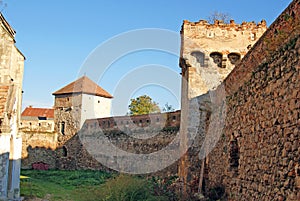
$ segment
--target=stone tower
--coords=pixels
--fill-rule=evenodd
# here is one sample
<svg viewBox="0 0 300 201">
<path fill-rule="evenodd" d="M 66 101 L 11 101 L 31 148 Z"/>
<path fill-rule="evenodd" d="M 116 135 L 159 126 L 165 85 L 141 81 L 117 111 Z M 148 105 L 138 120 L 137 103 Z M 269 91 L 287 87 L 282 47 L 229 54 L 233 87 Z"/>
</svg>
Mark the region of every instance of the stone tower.
<svg viewBox="0 0 300 201">
<path fill-rule="evenodd" d="M 220 21 L 215 21 L 213 25 L 204 20 L 197 22 L 191 22 L 184 20 L 181 31 L 181 47 L 180 60 L 179 64 L 182 70 L 181 115 L 180 135 L 181 139 L 180 150 L 183 155 L 191 145 L 191 141 L 194 141 L 194 147 L 201 147 L 207 131 L 208 126 L 206 123 L 211 114 L 211 98 L 208 92 L 217 88 L 227 76 L 234 68 L 237 63 L 241 60 L 265 31 L 267 27 L 265 21 L 255 24 L 255 22 L 236 24 L 232 19 L 228 25 Z M 186 154 L 181 159 L 178 172 L 183 184 L 183 196 L 188 195 L 189 191 L 187 187 L 191 177 L 190 172 L 190 167 L 195 164 L 190 163 L 188 155 Z M 204 172 L 204 159 L 201 164 L 202 168 L 201 171 Z M 199 140 L 195 140 L 190 136 L 196 136 L 193 138 Z"/>
<path fill-rule="evenodd" d="M 198 22 L 190 22 L 186 20 L 183 23 L 181 31 L 181 45 L 180 66 L 182 69 L 182 77 L 188 82 L 188 90 L 183 93 L 188 92 L 188 97 L 191 98 L 201 95 L 217 87 L 227 76 L 233 69 L 236 63 L 240 61 L 247 52 L 262 35 L 266 29 L 266 23 L 264 20 L 257 24 L 253 22 L 248 23 L 236 24 L 232 19 L 228 25 L 216 20 L 214 24 L 209 24 L 206 20 L 201 20 Z"/>
<path fill-rule="evenodd" d="M 62 145 L 72 137 L 75 133 L 79 131 L 86 119 L 101 118 L 110 116 L 111 102 L 112 96 L 106 91 L 99 86 L 87 77 L 84 76 L 57 91 L 52 94 L 55 96 L 55 100 L 54 107 L 55 105 L 54 115 L 55 129 L 58 134 L 58 145 Z"/>
</svg>

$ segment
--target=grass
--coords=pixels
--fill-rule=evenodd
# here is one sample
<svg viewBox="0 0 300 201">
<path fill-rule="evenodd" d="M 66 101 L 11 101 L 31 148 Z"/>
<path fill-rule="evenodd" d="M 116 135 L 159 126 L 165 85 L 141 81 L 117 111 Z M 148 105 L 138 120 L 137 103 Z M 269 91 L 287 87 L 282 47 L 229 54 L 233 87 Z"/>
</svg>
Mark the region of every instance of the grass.
<svg viewBox="0 0 300 201">
<path fill-rule="evenodd" d="M 29 179 L 21 179 L 21 196 L 27 198 L 31 198 L 35 197 L 39 198 L 43 198 L 47 197 L 50 201 L 63 201 L 67 200 L 74 201 L 93 200 L 97 200 L 97 197 L 93 196 L 95 195 L 94 191 L 97 191 L 100 185 L 110 178 L 114 175 L 105 172 L 95 171 L 65 171 L 51 170 L 47 171 L 27 170 L 22 170 L 21 174 L 30 177 Z"/>
<path fill-rule="evenodd" d="M 25 200 L 37 200 L 34 198 L 39 198 L 51 201 L 130 201 L 159 201 L 170 200 L 165 196 L 157 195 L 154 191 L 154 185 L 153 181 L 147 180 L 144 178 L 136 176 L 114 174 L 98 171 L 86 171 L 80 170 L 72 171 L 50 170 L 46 171 L 30 170 L 22 170 L 21 175 L 31 177 L 26 179 L 21 179 L 21 196 L 25 197 Z"/>
</svg>

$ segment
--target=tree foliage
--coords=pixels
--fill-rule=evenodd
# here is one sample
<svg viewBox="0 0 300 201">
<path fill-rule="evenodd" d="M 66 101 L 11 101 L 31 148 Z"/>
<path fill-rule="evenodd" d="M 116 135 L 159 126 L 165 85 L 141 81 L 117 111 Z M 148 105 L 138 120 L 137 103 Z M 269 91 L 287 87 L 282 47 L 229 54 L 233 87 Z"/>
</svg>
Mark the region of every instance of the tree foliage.
<svg viewBox="0 0 300 201">
<path fill-rule="evenodd" d="M 131 102 L 129 106 L 128 105 L 129 110 L 129 114 L 132 115 L 138 115 L 145 114 L 156 113 L 160 112 L 160 107 L 159 109 L 158 103 L 154 102 L 151 97 L 150 97 L 146 95 L 143 95 L 131 100 Z"/>
<path fill-rule="evenodd" d="M 208 15 L 208 19 L 207 17 L 209 23 L 212 24 L 216 21 L 214 20 L 222 21 L 224 23 L 229 24 L 231 19 L 231 18 L 230 14 L 222 12 L 214 11 L 209 17 Z"/>
</svg>

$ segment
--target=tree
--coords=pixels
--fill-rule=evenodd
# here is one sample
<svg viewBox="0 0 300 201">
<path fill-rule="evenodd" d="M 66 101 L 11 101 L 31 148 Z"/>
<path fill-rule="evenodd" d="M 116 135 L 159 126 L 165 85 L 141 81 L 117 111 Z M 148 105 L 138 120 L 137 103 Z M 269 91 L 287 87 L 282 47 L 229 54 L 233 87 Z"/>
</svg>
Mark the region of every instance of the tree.
<svg viewBox="0 0 300 201">
<path fill-rule="evenodd" d="M 157 102 L 152 101 L 152 98 L 146 95 L 143 95 L 131 100 L 131 102 L 129 106 L 128 105 L 129 110 L 129 114 L 132 115 L 138 115 L 145 114 L 156 113 L 160 112 L 160 109 Z"/>
<path fill-rule="evenodd" d="M 213 24 L 215 20 L 222 21 L 224 23 L 229 24 L 230 22 L 231 17 L 230 14 L 216 11 L 215 11 L 209 16 L 208 17 L 208 22 L 211 24 Z"/>
<path fill-rule="evenodd" d="M 167 103 L 166 103 L 162 110 L 165 112 L 171 112 L 175 111 L 175 110 L 172 105 L 170 105 Z"/>
</svg>

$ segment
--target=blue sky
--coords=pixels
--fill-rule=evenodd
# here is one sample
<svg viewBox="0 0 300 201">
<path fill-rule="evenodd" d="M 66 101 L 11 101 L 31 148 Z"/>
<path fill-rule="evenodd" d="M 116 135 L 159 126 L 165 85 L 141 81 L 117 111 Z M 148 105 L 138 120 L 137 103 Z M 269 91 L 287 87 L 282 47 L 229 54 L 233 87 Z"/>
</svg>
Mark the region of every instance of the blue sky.
<svg viewBox="0 0 300 201">
<path fill-rule="evenodd" d="M 23 87 L 24 92 L 23 101 L 23 106 L 33 105 L 35 107 L 51 107 L 53 103 L 52 93 L 65 85 L 78 78 L 82 73 L 82 68 L 84 63 L 93 50 L 115 36 L 135 29 L 156 28 L 169 30 L 179 34 L 181 26 L 183 20 L 196 21 L 207 18 L 212 12 L 217 11 L 228 13 L 238 23 L 245 21 L 253 21 L 258 22 L 265 18 L 268 27 L 286 7 L 292 1 L 256 0 L 248 1 L 232 0 L 228 1 L 214 0 L 164 0 L 153 0 L 149 1 L 143 0 L 120 1 L 112 0 L 108 1 L 96 0 L 42 0 L 3 0 L 7 5 L 2 12 L 8 21 L 17 32 L 16 39 L 16 44 L 26 57 Z M 88 76 L 113 95 L 118 84 L 126 75 L 138 67 L 156 64 L 165 67 L 179 75 L 178 56 L 164 52 L 149 50 L 141 52 L 135 52 L 125 56 L 113 63 L 100 80 L 87 72 Z M 181 103 L 178 99 L 180 88 L 175 92 L 167 88 L 148 85 L 129 93 L 131 98 L 144 94 L 148 94 L 162 106 L 167 102 L 172 105 L 175 109 L 179 109 Z M 124 100 L 122 105 L 126 108 L 129 100 Z M 147 73 L 147 77 L 156 76 Z M 173 80 L 178 83 L 178 78 Z"/>
</svg>

